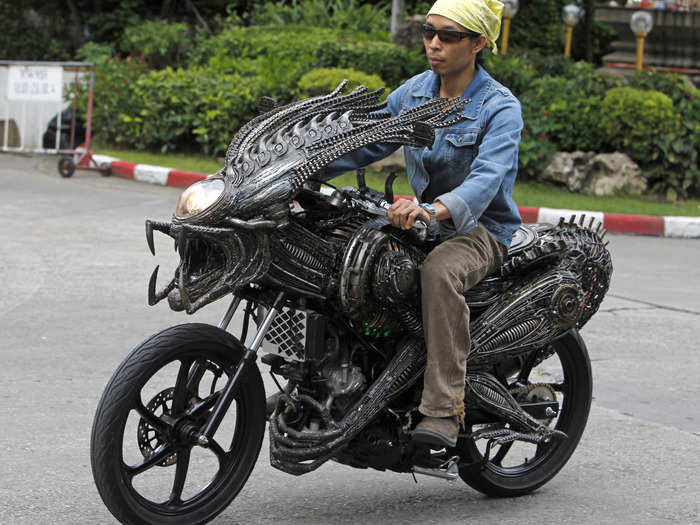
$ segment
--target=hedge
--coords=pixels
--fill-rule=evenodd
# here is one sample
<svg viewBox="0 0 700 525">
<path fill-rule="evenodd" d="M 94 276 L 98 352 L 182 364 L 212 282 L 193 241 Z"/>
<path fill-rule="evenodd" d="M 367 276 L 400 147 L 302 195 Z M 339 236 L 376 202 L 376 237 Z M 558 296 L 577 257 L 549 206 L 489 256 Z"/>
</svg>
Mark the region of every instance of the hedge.
<svg viewBox="0 0 700 525">
<path fill-rule="evenodd" d="M 330 90 L 345 76 L 372 87 L 386 84 L 391 90 L 407 78 L 425 69 L 424 56 L 385 42 L 370 42 L 354 39 L 352 32 L 295 26 L 287 28 L 231 28 L 216 38 L 198 35 L 181 68 L 149 69 L 145 57 L 99 57 L 110 49 L 98 46 L 85 48 L 85 55 L 98 64 L 93 125 L 103 140 L 139 149 L 198 150 L 212 155 L 223 152 L 238 126 L 255 116 L 257 100 L 262 95 L 273 96 L 283 102 L 305 95 Z M 515 93 L 521 101 L 525 125 L 520 150 L 520 177 L 536 179 L 555 151 L 624 151 L 640 164 L 652 190 L 672 198 L 698 195 L 700 188 L 697 145 L 700 141 L 700 101 L 697 90 L 678 76 L 647 72 L 632 79 L 629 87 L 623 87 L 619 78 L 596 71 L 592 66 L 531 52 L 520 55 L 486 56 L 486 67 L 492 75 Z"/>
<path fill-rule="evenodd" d="M 319 68 L 306 73 L 300 80 L 298 86 L 300 93 L 306 96 L 314 96 L 326 94 L 332 91 L 344 80 L 348 80 L 348 84 L 345 89 L 346 93 L 362 85 L 372 91 L 377 90 L 386 86 L 383 80 L 377 75 L 372 75 L 350 69 L 334 68 Z M 386 90 L 382 96 L 382 100 L 386 97 L 390 91 Z"/>
</svg>

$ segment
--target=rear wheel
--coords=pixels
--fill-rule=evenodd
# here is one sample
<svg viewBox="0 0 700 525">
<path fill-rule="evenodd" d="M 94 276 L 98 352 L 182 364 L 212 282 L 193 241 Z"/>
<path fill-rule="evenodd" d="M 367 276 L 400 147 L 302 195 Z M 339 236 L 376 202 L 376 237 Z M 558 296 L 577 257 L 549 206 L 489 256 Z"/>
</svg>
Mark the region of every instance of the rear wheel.
<svg viewBox="0 0 700 525">
<path fill-rule="evenodd" d="M 515 392 L 517 401 L 529 402 L 558 401 L 559 411 L 557 415 L 539 421 L 549 427 L 567 433 L 568 439 L 553 439 L 547 444 L 530 444 L 519 441 L 494 446 L 490 451 L 488 460 L 484 461 L 486 446 L 484 440 L 476 442 L 470 438 L 463 438 L 458 441 L 457 452 L 462 459 L 460 475 L 465 482 L 475 489 L 490 496 L 502 497 L 523 495 L 533 491 L 554 477 L 574 452 L 586 425 L 592 397 L 592 378 L 590 360 L 584 344 L 577 332 L 571 331 L 550 345 L 551 356 L 534 367 L 526 359 L 519 371 L 509 379 L 510 391 Z M 468 434 L 479 429 L 475 426 L 467 429 Z"/>
<path fill-rule="evenodd" d="M 207 448 L 196 446 L 194 437 L 205 423 L 223 388 L 244 353 L 239 341 L 226 332 L 209 325 L 191 324 L 173 327 L 153 336 L 134 350 L 116 371 L 102 395 L 93 424 L 91 450 L 93 474 L 99 493 L 112 514 L 123 523 L 154 524 L 205 523 L 225 509 L 245 484 L 254 466 L 262 443 L 265 421 L 265 402 L 264 389 L 258 369 L 254 365 L 245 373 L 232 405 Z"/>
</svg>

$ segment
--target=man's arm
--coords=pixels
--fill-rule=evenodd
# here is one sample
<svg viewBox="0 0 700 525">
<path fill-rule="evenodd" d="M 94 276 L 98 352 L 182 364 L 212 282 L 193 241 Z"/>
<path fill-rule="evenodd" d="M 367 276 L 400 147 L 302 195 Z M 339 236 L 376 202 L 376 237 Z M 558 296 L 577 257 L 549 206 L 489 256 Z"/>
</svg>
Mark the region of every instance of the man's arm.
<svg viewBox="0 0 700 525">
<path fill-rule="evenodd" d="M 471 172 L 460 185 L 451 191 L 437 197 L 433 203 L 437 220 L 452 218 L 457 232 L 464 232 L 476 226 L 479 218 L 491 203 L 508 172 L 517 169 L 520 136 L 523 126 L 520 105 L 516 99 L 508 99 L 488 121 L 483 139 L 480 144 L 478 153 L 471 165 Z M 415 221 L 419 219 L 427 223 L 430 218 L 428 212 L 411 201 L 403 199 L 394 203 L 388 212 L 388 216 L 393 225 L 405 229 L 410 229 Z"/>
<path fill-rule="evenodd" d="M 464 232 L 476 226 L 480 217 L 489 206 L 508 173 L 517 173 L 519 144 L 523 125 L 520 105 L 516 99 L 507 98 L 488 120 L 483 138 L 479 146 L 478 152 L 471 165 L 471 170 L 463 182 L 453 190 L 439 196 L 434 200 L 443 204 L 453 221 L 457 232 Z"/>
</svg>

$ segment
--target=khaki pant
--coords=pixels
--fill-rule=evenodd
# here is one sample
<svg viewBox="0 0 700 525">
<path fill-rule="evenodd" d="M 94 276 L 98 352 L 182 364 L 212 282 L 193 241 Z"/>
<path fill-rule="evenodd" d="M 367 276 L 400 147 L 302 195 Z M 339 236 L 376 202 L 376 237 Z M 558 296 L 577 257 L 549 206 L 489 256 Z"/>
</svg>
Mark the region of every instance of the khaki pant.
<svg viewBox="0 0 700 525">
<path fill-rule="evenodd" d="M 477 226 L 465 234 L 453 237 L 440 244 L 430 252 L 420 269 L 421 279 L 422 316 L 427 348 L 427 363 L 422 400 L 418 410 L 425 415 L 435 417 L 445 417 L 462 413 L 463 407 L 467 358 L 471 343 L 469 329 L 470 312 L 463 295 L 468 290 L 501 266 L 507 253 L 507 248 L 492 237 L 484 227 Z"/>
</svg>

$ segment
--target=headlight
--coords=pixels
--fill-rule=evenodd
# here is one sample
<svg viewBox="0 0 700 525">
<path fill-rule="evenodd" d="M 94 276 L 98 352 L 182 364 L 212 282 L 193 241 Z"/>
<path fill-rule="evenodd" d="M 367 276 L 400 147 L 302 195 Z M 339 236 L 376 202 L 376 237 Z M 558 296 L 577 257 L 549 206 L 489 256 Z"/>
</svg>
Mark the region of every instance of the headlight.
<svg viewBox="0 0 700 525">
<path fill-rule="evenodd" d="M 179 218 L 188 218 L 198 214 L 204 211 L 217 201 L 224 190 L 225 184 L 223 180 L 219 178 L 213 178 L 200 181 L 188 187 L 181 195 L 176 208 L 175 215 Z"/>
</svg>

